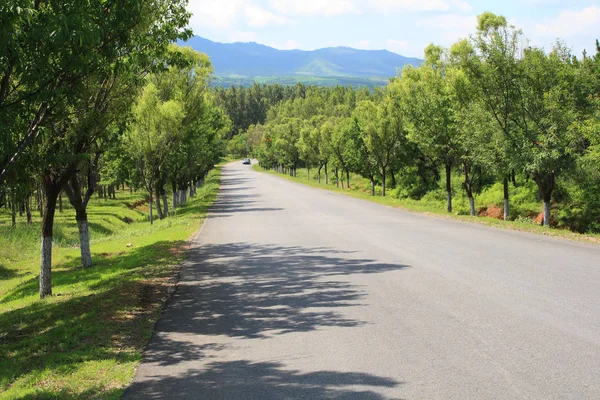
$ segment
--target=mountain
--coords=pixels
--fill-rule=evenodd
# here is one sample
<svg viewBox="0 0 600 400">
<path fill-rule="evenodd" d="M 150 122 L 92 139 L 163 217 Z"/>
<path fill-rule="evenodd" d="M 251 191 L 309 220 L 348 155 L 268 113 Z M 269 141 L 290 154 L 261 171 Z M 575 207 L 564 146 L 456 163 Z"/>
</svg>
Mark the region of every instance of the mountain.
<svg viewBox="0 0 600 400">
<path fill-rule="evenodd" d="M 366 83 L 370 86 L 387 82 L 388 78 L 395 76 L 404 65 L 420 65 L 422 60 L 406 57 L 384 50 L 360 50 L 347 47 L 337 47 L 325 48 L 312 51 L 294 50 L 280 50 L 253 42 L 247 43 L 217 43 L 195 35 L 182 45 L 191 47 L 198 51 L 208 54 L 211 59 L 218 82 L 230 83 L 231 79 L 245 83 L 256 81 L 288 81 L 317 83 L 322 82 L 327 85 L 333 82 L 355 84 Z"/>
</svg>

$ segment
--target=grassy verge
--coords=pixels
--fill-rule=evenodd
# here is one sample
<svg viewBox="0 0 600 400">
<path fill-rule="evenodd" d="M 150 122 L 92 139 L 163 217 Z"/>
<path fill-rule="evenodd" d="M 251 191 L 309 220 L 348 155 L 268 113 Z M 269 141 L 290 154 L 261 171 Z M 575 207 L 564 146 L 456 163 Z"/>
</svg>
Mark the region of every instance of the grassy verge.
<svg viewBox="0 0 600 400">
<path fill-rule="evenodd" d="M 10 228 L 10 216 L 4 212 L 0 213 L 0 345 L 0 399 L 119 398 L 132 379 L 144 349 L 152 335 L 154 325 L 174 286 L 177 267 L 185 256 L 189 239 L 199 228 L 218 191 L 220 171 L 214 170 L 196 196 L 184 207 L 177 210 L 177 215 L 150 225 L 147 221 L 147 205 L 129 208 L 135 201 L 143 198 L 142 194 L 117 193 L 118 200 L 93 199 L 89 207 L 94 267 L 84 270 L 79 267 L 79 251 L 73 210 L 66 206 L 63 214 L 56 212 L 53 282 L 54 297 L 42 301 L 38 300 L 39 224 L 36 220 L 31 227 L 21 221 L 15 230 Z"/>
<path fill-rule="evenodd" d="M 535 233 L 549 236 L 593 243 L 600 243 L 600 235 L 592 234 L 580 234 L 566 230 L 550 229 L 525 221 L 507 221 L 486 217 L 475 217 L 447 213 L 440 204 L 408 199 L 399 199 L 391 196 L 381 197 L 381 188 L 376 188 L 376 196 L 371 196 L 369 183 L 361 177 L 351 176 L 351 189 L 344 189 L 337 187 L 332 178 L 327 186 L 322 175 L 321 184 L 315 178 L 316 170 L 311 170 L 311 179 L 308 179 L 307 171 L 303 169 L 297 171 L 297 177 L 292 177 L 287 174 L 283 174 L 262 168 L 258 164 L 252 167 L 258 171 L 278 176 L 291 181 L 313 187 L 327 190 L 373 202 L 418 213 L 449 219 L 506 229 Z"/>
</svg>

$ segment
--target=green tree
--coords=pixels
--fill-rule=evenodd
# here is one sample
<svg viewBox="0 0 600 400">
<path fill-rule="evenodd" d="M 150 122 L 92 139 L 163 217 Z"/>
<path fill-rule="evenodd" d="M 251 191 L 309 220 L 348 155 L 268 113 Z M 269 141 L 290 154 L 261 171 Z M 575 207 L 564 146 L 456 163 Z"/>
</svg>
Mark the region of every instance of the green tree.
<svg viewBox="0 0 600 400">
<path fill-rule="evenodd" d="M 449 62 L 443 49 L 439 46 L 431 45 L 425 49 L 425 62 L 420 68 L 407 67 L 402 71 L 402 80 L 395 80 L 392 84 L 395 89 L 396 96 L 402 99 L 407 118 L 410 123 L 410 139 L 418 144 L 422 151 L 437 162 L 442 164 L 445 168 L 445 178 L 447 197 L 447 211 L 452 213 L 452 194 L 451 177 L 452 169 L 457 160 L 459 148 L 458 144 L 459 138 L 455 118 L 454 86 L 448 75 Z"/>
</svg>

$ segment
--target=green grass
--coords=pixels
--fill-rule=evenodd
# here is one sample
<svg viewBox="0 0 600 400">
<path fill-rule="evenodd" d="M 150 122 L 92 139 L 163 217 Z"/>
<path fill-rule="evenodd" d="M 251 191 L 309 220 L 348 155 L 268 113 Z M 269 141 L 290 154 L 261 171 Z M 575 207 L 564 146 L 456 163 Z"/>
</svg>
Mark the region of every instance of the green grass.
<svg viewBox="0 0 600 400">
<path fill-rule="evenodd" d="M 600 243 L 600 234 L 581 234 L 562 229 L 552 229 L 540 226 L 525 218 L 518 218 L 514 221 L 507 221 L 486 217 L 472 217 L 468 215 L 462 215 L 467 208 L 468 204 L 461 204 L 461 198 L 455 198 L 455 208 L 460 212 L 452 214 L 447 213 L 445 209 L 445 201 L 437 201 L 426 195 L 423 200 L 401 199 L 391 196 L 392 190 L 386 191 L 386 197 L 381 197 L 381 186 L 376 187 L 376 196 L 371 196 L 370 182 L 359 175 L 351 174 L 351 190 L 336 187 L 334 174 L 330 172 L 330 182 L 326 186 L 323 171 L 321 173 L 321 184 L 316 180 L 317 169 L 311 169 L 309 180 L 306 169 L 297 169 L 297 177 L 292 177 L 287 174 L 283 174 L 262 168 L 258 164 L 252 167 L 258 171 L 279 176 L 285 179 L 313 187 L 336 192 L 349 196 L 377 203 L 388 206 L 447 219 L 452 219 L 470 223 L 476 223 L 494 227 L 528 232 L 579 241 L 595 243 Z"/>
<path fill-rule="evenodd" d="M 185 256 L 189 239 L 199 228 L 218 191 L 220 172 L 218 168 L 212 172 L 204 185 L 185 207 L 178 209 L 176 216 L 160 221 L 151 226 L 147 220 L 147 205 L 131 210 L 127 205 L 144 198 L 143 194 L 117 192 L 117 200 L 93 199 L 89 207 L 89 215 L 94 266 L 85 270 L 79 267 L 79 253 L 74 212 L 64 201 L 64 212 L 56 214 L 53 266 L 53 297 L 43 300 L 38 299 L 39 237 L 39 215 L 31 227 L 21 220 L 15 229 L 10 228 L 10 215 L 0 210 L 0 347 L 0 399 L 119 398 L 132 379 L 144 349 L 152 335 L 154 325 L 174 286 L 177 267 Z"/>
</svg>

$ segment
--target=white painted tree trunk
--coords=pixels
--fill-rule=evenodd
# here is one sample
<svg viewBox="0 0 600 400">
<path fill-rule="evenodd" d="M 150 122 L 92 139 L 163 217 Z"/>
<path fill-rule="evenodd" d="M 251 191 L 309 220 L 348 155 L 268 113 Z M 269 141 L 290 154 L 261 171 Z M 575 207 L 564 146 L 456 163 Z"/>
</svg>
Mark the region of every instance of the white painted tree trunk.
<svg viewBox="0 0 600 400">
<path fill-rule="evenodd" d="M 470 211 L 470 215 L 472 216 L 476 216 L 476 213 L 474 199 L 473 197 L 469 197 Z"/>
<path fill-rule="evenodd" d="M 178 205 L 177 200 L 177 191 L 173 191 L 172 196 L 172 207 L 173 211 L 175 211 Z"/>
<path fill-rule="evenodd" d="M 509 220 L 509 201 L 508 199 L 504 199 L 504 220 L 507 221 Z"/>
<path fill-rule="evenodd" d="M 167 198 L 166 193 L 163 193 L 162 197 L 163 199 L 164 211 L 164 215 L 166 218 L 169 214 L 169 210 Z"/>
<path fill-rule="evenodd" d="M 88 220 L 82 221 L 77 221 L 79 232 L 79 237 L 81 258 L 82 266 L 85 268 L 91 267 L 92 263 L 92 259 L 90 245 L 90 238 Z"/>
<path fill-rule="evenodd" d="M 42 237 L 41 244 L 40 275 L 40 279 L 39 283 L 40 295 L 41 298 L 52 295 L 52 282 L 51 277 L 52 255 L 52 236 L 46 236 Z"/>
<path fill-rule="evenodd" d="M 153 201 L 151 197 L 149 205 L 149 215 L 150 223 L 153 224 Z"/>
<path fill-rule="evenodd" d="M 551 207 L 550 202 L 544 202 L 544 211 L 543 209 L 544 218 L 543 222 L 544 226 L 549 227 L 550 225 L 551 211 Z"/>
</svg>

